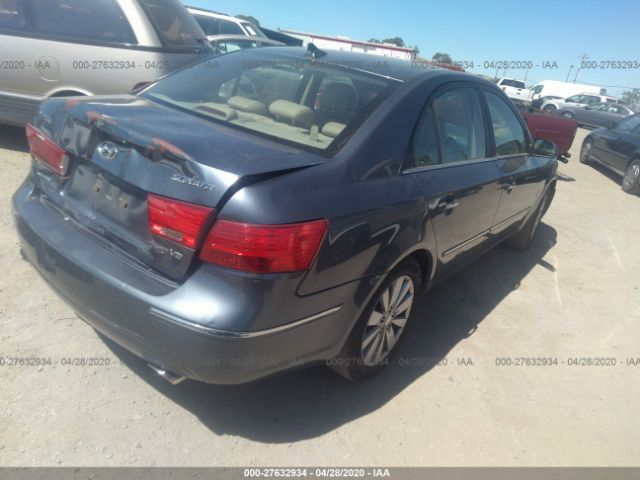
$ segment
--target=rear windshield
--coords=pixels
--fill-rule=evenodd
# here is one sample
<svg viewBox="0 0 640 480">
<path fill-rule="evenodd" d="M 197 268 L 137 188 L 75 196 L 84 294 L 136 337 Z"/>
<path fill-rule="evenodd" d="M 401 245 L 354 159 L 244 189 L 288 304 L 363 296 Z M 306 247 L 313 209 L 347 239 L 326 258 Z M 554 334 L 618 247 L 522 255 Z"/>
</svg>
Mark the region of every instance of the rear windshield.
<svg viewBox="0 0 640 480">
<path fill-rule="evenodd" d="M 204 33 L 194 18 L 178 0 L 138 0 L 150 19 L 161 41 L 165 47 L 172 48 L 194 48 L 199 49 L 203 47 L 208 48 Z"/>
<path fill-rule="evenodd" d="M 504 79 L 501 83 L 501 85 L 506 86 L 523 89 L 525 88 L 525 84 L 523 82 L 515 80 Z"/>
<path fill-rule="evenodd" d="M 257 49 L 233 53 L 196 64 L 163 79 L 143 93 L 145 97 L 180 108 L 228 125 L 252 131 L 285 142 L 321 150 L 327 150 L 337 138 L 346 138 L 400 82 L 310 59 L 254 53 Z"/>
</svg>

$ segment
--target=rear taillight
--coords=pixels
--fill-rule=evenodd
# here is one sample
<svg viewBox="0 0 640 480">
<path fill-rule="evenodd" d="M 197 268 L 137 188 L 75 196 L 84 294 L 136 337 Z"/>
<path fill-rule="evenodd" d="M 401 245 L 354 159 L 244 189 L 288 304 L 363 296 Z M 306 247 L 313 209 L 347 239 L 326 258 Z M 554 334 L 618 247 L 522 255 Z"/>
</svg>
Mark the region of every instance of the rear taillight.
<svg viewBox="0 0 640 480">
<path fill-rule="evenodd" d="M 150 231 L 154 234 L 168 239 L 190 248 L 195 249 L 206 221 L 212 212 L 213 208 L 193 204 L 149 194 L 148 199 L 148 223 Z"/>
<path fill-rule="evenodd" d="M 316 256 L 327 229 L 327 220 L 319 220 L 302 223 L 279 225 L 256 225 L 223 220 L 219 220 L 213 226 L 205 240 L 200 253 L 200 260 L 240 270 L 258 273 L 280 273 L 308 270 Z"/>
<path fill-rule="evenodd" d="M 44 164 L 57 174 L 63 177 L 67 170 L 69 162 L 69 155 L 62 147 L 57 144 L 38 129 L 27 123 L 26 129 L 26 133 L 32 157 L 37 161 Z"/>
</svg>

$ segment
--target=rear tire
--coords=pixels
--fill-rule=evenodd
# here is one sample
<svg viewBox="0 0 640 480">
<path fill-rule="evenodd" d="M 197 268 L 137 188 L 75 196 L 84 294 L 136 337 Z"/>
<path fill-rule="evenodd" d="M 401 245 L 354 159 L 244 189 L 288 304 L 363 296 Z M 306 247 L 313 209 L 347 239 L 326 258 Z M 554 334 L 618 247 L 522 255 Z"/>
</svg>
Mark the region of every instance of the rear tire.
<svg viewBox="0 0 640 480">
<path fill-rule="evenodd" d="M 551 194 L 547 191 L 541 201 L 534 213 L 527 221 L 521 230 L 506 240 L 505 244 L 512 248 L 520 251 L 524 251 L 528 250 L 533 242 L 542 218 L 550 206 Z"/>
<path fill-rule="evenodd" d="M 583 143 L 579 159 L 580 163 L 585 164 L 591 164 L 591 152 L 593 144 L 591 139 L 587 138 Z"/>
<path fill-rule="evenodd" d="M 328 362 L 329 366 L 340 375 L 351 381 L 359 381 L 373 377 L 385 368 L 389 360 L 397 350 L 404 336 L 421 282 L 421 271 L 416 261 L 412 259 L 408 259 L 393 270 L 377 289 L 370 302 L 355 325 L 339 355 Z"/>
<path fill-rule="evenodd" d="M 636 159 L 631 162 L 628 166 L 625 174 L 622 181 L 622 189 L 626 192 L 630 194 L 640 194 L 640 159 Z"/>
<path fill-rule="evenodd" d="M 563 112 L 562 115 L 562 117 L 567 119 L 572 120 L 575 118 L 574 114 L 570 112 Z"/>
</svg>

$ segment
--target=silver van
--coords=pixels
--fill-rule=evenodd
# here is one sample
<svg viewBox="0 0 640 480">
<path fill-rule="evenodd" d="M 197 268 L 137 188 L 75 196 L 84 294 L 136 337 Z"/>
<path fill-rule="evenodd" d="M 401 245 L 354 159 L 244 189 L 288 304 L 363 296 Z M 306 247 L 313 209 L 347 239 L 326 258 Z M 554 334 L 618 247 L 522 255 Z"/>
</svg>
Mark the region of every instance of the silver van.
<svg viewBox="0 0 640 480">
<path fill-rule="evenodd" d="M 179 0 L 0 0 L 0 123 L 22 125 L 30 120 L 42 100 L 51 97 L 127 93 L 140 84 L 147 83 L 212 53 L 212 49 L 200 27 Z"/>
</svg>

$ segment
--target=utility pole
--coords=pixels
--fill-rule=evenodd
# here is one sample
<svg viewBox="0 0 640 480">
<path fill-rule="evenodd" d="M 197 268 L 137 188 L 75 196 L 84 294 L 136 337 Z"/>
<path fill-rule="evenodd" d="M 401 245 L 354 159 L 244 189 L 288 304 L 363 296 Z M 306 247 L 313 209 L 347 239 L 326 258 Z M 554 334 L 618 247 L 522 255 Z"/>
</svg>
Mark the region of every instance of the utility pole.
<svg viewBox="0 0 640 480">
<path fill-rule="evenodd" d="M 565 82 L 568 82 L 569 81 L 569 77 L 571 72 L 574 67 L 574 65 L 571 65 L 567 74 Z"/>
<path fill-rule="evenodd" d="M 576 72 L 573 83 L 576 83 L 577 79 L 579 73 L 582 68 L 583 63 L 589 58 L 586 54 L 583 54 L 579 57 L 581 61 L 580 64 L 577 69 Z"/>
</svg>

